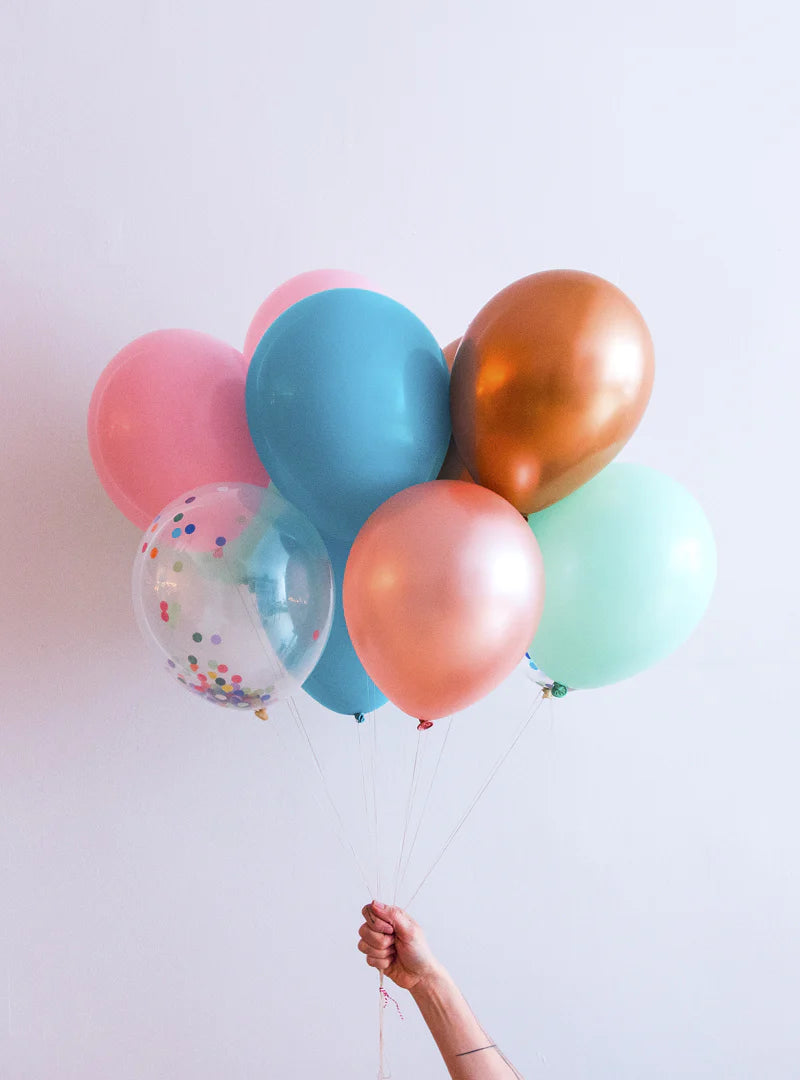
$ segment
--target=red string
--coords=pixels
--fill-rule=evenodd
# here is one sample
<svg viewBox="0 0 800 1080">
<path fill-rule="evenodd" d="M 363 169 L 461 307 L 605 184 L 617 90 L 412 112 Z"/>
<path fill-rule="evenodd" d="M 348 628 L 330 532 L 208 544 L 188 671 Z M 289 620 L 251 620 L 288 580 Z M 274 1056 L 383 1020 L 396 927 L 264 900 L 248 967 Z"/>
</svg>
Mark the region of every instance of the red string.
<svg viewBox="0 0 800 1080">
<path fill-rule="evenodd" d="M 384 1010 L 391 1001 L 395 1005 L 398 1014 L 401 1020 L 405 1020 L 398 1003 L 386 990 L 382 985 L 379 990 L 383 1003 Z"/>
</svg>

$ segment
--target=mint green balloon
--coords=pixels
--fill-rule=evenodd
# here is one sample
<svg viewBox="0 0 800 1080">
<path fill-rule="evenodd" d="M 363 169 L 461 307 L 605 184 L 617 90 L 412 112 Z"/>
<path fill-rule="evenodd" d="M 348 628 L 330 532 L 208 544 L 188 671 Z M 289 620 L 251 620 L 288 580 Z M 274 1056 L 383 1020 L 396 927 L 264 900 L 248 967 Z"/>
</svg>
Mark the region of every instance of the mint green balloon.
<svg viewBox="0 0 800 1080">
<path fill-rule="evenodd" d="M 528 518 L 543 555 L 547 594 L 543 614 L 531 651 L 536 664 L 552 678 L 572 688 L 594 688 L 622 680 L 648 668 L 678 648 L 692 632 L 708 606 L 716 575 L 716 548 L 710 524 L 697 500 L 677 481 L 647 466 L 615 462 L 566 498 Z"/>
</svg>

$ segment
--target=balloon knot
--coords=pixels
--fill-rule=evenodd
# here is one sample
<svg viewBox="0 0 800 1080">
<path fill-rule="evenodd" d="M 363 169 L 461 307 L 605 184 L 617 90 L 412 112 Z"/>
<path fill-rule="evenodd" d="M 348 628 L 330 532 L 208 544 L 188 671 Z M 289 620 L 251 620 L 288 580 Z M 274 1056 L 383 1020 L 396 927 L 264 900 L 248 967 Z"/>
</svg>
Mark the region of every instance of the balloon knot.
<svg viewBox="0 0 800 1080">
<path fill-rule="evenodd" d="M 268 721 L 268 716 L 266 708 L 260 708 L 255 710 L 255 716 L 263 721 Z"/>
<path fill-rule="evenodd" d="M 417 731 L 424 731 L 429 729 L 433 726 L 433 722 L 428 720 L 424 720 L 420 719 L 419 721 Z"/>
<path fill-rule="evenodd" d="M 565 685 L 558 682 L 554 682 L 552 688 L 552 696 L 556 698 L 562 698 L 566 696 L 568 692 L 568 689 Z"/>
<path fill-rule="evenodd" d="M 354 714 L 355 719 L 358 724 L 361 724 L 365 722 L 365 718 L 363 713 L 359 712 Z"/>
</svg>

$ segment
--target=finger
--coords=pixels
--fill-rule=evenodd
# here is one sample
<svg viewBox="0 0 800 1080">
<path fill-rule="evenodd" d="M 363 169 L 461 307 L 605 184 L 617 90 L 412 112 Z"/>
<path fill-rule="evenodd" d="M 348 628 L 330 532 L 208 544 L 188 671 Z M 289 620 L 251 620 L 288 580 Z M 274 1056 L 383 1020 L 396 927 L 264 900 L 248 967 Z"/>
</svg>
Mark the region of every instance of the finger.
<svg viewBox="0 0 800 1080">
<path fill-rule="evenodd" d="M 375 948 L 368 945 L 363 941 L 359 941 L 357 949 L 366 955 L 386 959 L 391 958 L 395 953 L 394 947 L 386 948 Z"/>
<path fill-rule="evenodd" d="M 392 933 L 394 928 L 391 924 L 381 917 L 373 910 L 372 905 L 366 905 L 362 910 L 363 915 L 373 930 L 385 933 Z"/>
<path fill-rule="evenodd" d="M 398 937 L 403 940 L 409 940 L 413 935 L 417 927 L 413 919 L 401 908 L 382 904 L 374 900 L 371 906 L 374 910 L 377 919 L 389 923 Z"/>
<path fill-rule="evenodd" d="M 391 966 L 392 960 L 367 957 L 366 962 L 368 965 L 382 971 L 387 971 Z"/>
<path fill-rule="evenodd" d="M 394 934 L 389 934 L 379 933 L 369 928 L 368 924 L 364 924 L 359 930 L 359 936 L 370 945 L 379 948 L 386 948 L 394 945 Z"/>
</svg>

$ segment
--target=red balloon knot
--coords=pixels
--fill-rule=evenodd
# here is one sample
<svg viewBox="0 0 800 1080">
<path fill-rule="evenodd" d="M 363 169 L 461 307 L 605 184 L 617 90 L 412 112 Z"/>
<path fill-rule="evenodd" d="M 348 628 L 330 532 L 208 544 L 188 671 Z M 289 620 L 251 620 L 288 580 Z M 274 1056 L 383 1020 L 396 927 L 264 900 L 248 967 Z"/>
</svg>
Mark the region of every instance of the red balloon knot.
<svg viewBox="0 0 800 1080">
<path fill-rule="evenodd" d="M 424 731 L 429 729 L 433 726 L 433 722 L 428 720 L 424 720 L 420 719 L 419 721 L 417 731 Z"/>
</svg>

